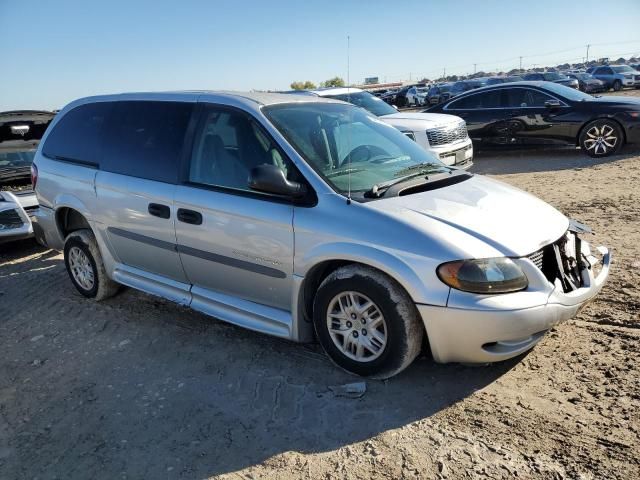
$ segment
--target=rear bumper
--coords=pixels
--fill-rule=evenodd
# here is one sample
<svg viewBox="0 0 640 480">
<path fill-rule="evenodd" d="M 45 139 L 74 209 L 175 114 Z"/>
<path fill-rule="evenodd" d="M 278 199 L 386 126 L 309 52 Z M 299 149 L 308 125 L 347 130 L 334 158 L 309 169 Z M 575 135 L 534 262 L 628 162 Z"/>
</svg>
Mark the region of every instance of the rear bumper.
<svg viewBox="0 0 640 480">
<path fill-rule="evenodd" d="M 440 363 L 454 362 L 475 363 L 484 363 L 506 360 L 527 351 L 540 341 L 546 332 L 554 326 L 575 316 L 600 290 L 606 281 L 610 270 L 611 255 L 607 249 L 598 247 L 603 255 L 601 269 L 597 277 L 593 277 L 593 269 L 585 270 L 584 286 L 570 293 L 566 293 L 556 285 L 548 296 L 539 292 L 520 292 L 499 296 L 485 297 L 477 302 L 469 302 L 469 306 L 465 308 L 446 306 L 417 305 L 425 326 L 434 359 Z M 504 309 L 498 307 L 504 305 Z"/>
<path fill-rule="evenodd" d="M 60 236 L 55 219 L 55 213 L 53 209 L 42 206 L 35 212 L 35 214 L 32 219 L 34 233 L 39 243 L 52 249 L 61 250 L 64 248 L 64 239 Z"/>
</svg>

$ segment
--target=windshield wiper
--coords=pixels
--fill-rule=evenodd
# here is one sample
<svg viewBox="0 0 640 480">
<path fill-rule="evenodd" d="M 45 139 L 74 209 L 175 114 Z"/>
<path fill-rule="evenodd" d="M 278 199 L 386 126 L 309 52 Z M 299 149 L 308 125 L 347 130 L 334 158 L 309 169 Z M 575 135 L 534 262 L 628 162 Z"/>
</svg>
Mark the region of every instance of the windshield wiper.
<svg viewBox="0 0 640 480">
<path fill-rule="evenodd" d="M 359 168 L 349 168 L 342 170 L 338 170 L 324 174 L 326 178 L 331 178 L 344 175 L 351 173 L 351 174 L 360 172 L 365 171 L 365 169 Z"/>
<path fill-rule="evenodd" d="M 443 165 L 431 162 L 422 163 L 410 166 L 396 172 L 395 172 L 394 176 L 398 177 L 417 170 L 421 172 L 425 172 L 429 171 L 438 170 L 444 168 Z"/>
<path fill-rule="evenodd" d="M 380 197 L 391 187 L 422 175 L 425 175 L 425 181 L 429 181 L 429 177 L 425 174 L 435 172 L 446 173 L 447 170 L 440 172 L 443 166 L 439 164 L 427 162 L 408 167 L 395 173 L 395 175 L 403 175 L 398 178 L 373 185 L 364 195 L 367 196 Z M 448 172 L 452 172 L 449 168 Z"/>
</svg>

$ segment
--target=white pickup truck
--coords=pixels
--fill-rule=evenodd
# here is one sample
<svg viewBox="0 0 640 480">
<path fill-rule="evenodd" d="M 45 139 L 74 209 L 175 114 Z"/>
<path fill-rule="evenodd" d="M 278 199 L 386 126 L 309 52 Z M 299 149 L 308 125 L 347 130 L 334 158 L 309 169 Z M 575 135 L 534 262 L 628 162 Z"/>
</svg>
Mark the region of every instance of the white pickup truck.
<svg viewBox="0 0 640 480">
<path fill-rule="evenodd" d="M 344 87 L 338 88 L 334 87 L 312 90 L 307 92 L 316 95 L 345 101 L 364 108 L 385 122 L 400 130 L 419 144 L 426 150 L 432 152 L 445 164 L 465 169 L 469 168 L 473 163 L 473 148 L 471 140 L 468 135 L 465 121 L 459 117 L 452 115 L 444 114 L 409 112 L 400 112 L 372 94 L 361 89 Z"/>
<path fill-rule="evenodd" d="M 32 237 L 34 233 L 31 218 L 38 208 L 38 202 L 32 188 L 31 165 L 39 142 L 55 114 L 53 112 L 21 110 L 17 111 L 0 112 L 0 243 Z"/>
</svg>

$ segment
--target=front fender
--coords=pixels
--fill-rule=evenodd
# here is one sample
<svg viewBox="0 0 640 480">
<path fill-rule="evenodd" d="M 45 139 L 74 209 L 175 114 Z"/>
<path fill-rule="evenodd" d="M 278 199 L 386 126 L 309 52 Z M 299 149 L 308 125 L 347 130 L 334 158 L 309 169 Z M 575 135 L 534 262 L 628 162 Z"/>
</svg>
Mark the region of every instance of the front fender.
<svg viewBox="0 0 640 480">
<path fill-rule="evenodd" d="M 316 266 L 326 261 L 343 261 L 363 264 L 380 270 L 395 280 L 404 288 L 415 303 L 446 306 L 449 288 L 438 279 L 435 272 L 438 264 L 436 260 L 412 254 L 407 252 L 389 251 L 367 245 L 342 242 L 321 244 L 305 253 L 302 257 L 296 260 L 295 269 L 295 274 L 304 277 Z"/>
</svg>

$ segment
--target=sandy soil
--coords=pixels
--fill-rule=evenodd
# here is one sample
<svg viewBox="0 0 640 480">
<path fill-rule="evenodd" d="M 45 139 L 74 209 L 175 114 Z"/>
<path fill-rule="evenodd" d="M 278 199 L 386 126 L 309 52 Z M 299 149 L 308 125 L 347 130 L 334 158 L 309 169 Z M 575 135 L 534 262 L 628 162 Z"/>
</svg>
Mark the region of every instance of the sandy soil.
<svg viewBox="0 0 640 480">
<path fill-rule="evenodd" d="M 130 289 L 99 305 L 83 298 L 72 288 L 59 254 L 27 242 L 0 248 L 0 479 L 135 478 L 199 479 L 218 476 L 230 479 L 287 478 L 443 478 L 640 479 L 640 373 L 637 359 L 640 350 L 640 160 L 637 150 L 628 150 L 610 160 L 594 161 L 572 149 L 547 151 L 480 153 L 474 169 L 532 192 L 595 229 L 594 239 L 615 248 L 615 265 L 609 282 L 596 300 L 576 318 L 551 331 L 533 351 L 514 360 L 484 367 L 433 364 L 427 355 L 421 357 L 404 373 L 386 382 L 367 382 L 366 395 L 356 399 L 338 397 L 328 387 L 355 381 L 352 377 L 336 369 L 315 345 L 298 345 L 242 330 Z"/>
</svg>

